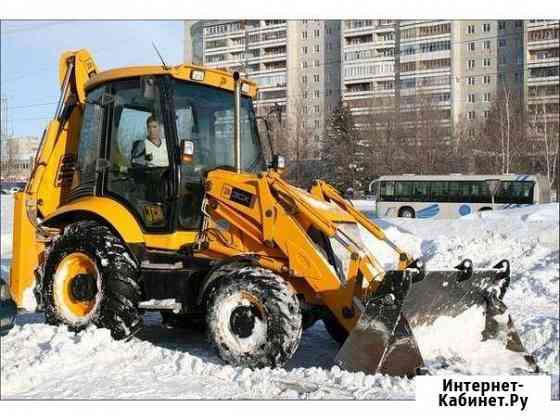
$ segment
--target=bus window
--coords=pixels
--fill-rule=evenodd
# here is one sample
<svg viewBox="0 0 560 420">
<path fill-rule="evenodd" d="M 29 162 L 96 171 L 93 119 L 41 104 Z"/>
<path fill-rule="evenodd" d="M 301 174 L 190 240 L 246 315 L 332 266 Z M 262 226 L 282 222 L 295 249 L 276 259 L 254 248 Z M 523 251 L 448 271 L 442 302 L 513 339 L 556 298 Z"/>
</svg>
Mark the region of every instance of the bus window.
<svg viewBox="0 0 560 420">
<path fill-rule="evenodd" d="M 413 187 L 412 197 L 411 201 L 422 202 L 423 202 L 429 201 L 429 183 L 425 181 L 418 181 L 414 182 Z"/>
<path fill-rule="evenodd" d="M 516 204 L 532 204 L 533 200 L 533 192 L 534 182 L 525 182 L 515 181 L 512 182 L 511 195 L 512 202 Z"/>
<path fill-rule="evenodd" d="M 495 197 L 495 201 L 498 203 L 507 204 L 533 204 L 534 182 L 520 181 L 503 181 L 499 190 Z"/>
<path fill-rule="evenodd" d="M 380 197 L 379 197 L 381 201 L 394 201 L 394 182 L 392 181 L 382 181 L 380 184 Z"/>
<path fill-rule="evenodd" d="M 512 182 L 510 181 L 502 181 L 498 190 L 498 191 L 495 196 L 495 202 L 498 203 L 504 204 L 505 203 L 511 203 L 511 186 Z"/>
<path fill-rule="evenodd" d="M 395 192 L 396 200 L 394 201 L 411 201 L 412 195 L 412 188 L 413 184 L 412 182 L 404 181 L 397 181 L 395 184 Z"/>
<path fill-rule="evenodd" d="M 461 182 L 457 181 L 451 181 L 449 182 L 448 193 L 448 199 L 445 201 L 454 202 L 461 202 L 463 201 L 461 191 Z"/>
<path fill-rule="evenodd" d="M 488 185 L 485 181 L 476 181 L 472 183 L 472 202 L 479 203 L 491 203 L 491 197 Z"/>
<path fill-rule="evenodd" d="M 430 183 L 431 185 L 431 201 L 436 202 L 445 202 L 449 201 L 448 198 L 448 181 L 434 181 Z"/>
</svg>

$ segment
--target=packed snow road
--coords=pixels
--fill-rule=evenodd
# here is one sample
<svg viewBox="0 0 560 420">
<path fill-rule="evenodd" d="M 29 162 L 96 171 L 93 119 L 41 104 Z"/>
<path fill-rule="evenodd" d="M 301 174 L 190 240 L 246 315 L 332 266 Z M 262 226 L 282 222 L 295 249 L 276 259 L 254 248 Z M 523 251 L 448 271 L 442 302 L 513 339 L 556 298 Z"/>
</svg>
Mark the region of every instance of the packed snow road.
<svg viewBox="0 0 560 420">
<path fill-rule="evenodd" d="M 45 325 L 41 314 L 27 314 L 18 316 L 17 325 L 5 336 L 1 337 L 1 384 L 0 395 L 2 399 L 48 398 L 207 399 L 270 399 L 277 398 L 300 399 L 415 399 L 415 380 L 345 372 L 332 364 L 337 347 L 319 322 L 304 333 L 298 353 L 283 369 L 263 369 L 253 370 L 230 367 L 220 361 L 199 332 L 162 328 L 158 314 L 145 316 L 145 329 L 128 343 L 111 340 L 108 330 L 91 328 L 78 334 L 69 333 L 65 328 Z M 553 376 L 553 398 L 558 399 L 559 343 L 559 209 L 557 203 L 514 210 L 490 212 L 449 221 L 401 220 L 378 221 L 389 236 L 414 255 L 426 257 L 428 268 L 449 267 L 468 257 L 482 268 L 507 257 L 512 263 L 512 283 L 505 300 L 510 309 L 525 346 L 534 354 L 540 367 Z M 446 319 L 441 319 L 433 326 L 415 329 L 415 335 L 427 364 L 433 374 L 507 374 L 510 362 L 493 343 L 481 342 L 476 317 L 463 313 L 464 331 L 450 329 Z M 3 195 L 1 199 L 1 275 L 7 277 L 11 252 L 12 197 Z M 462 343 L 452 353 L 449 349 L 454 342 Z"/>
</svg>

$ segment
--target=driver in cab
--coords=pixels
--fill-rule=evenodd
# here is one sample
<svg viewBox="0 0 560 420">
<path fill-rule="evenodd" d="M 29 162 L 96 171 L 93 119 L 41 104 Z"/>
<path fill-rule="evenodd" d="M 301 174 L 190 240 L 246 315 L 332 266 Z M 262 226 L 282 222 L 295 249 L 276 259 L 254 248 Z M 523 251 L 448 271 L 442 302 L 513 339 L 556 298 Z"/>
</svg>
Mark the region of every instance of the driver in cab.
<svg viewBox="0 0 560 420">
<path fill-rule="evenodd" d="M 147 138 L 143 140 L 136 141 L 133 146 L 132 151 L 132 161 L 133 165 L 149 167 L 165 167 L 169 166 L 168 155 L 165 139 L 160 136 L 160 124 L 156 117 L 152 115 L 146 120 Z"/>
</svg>

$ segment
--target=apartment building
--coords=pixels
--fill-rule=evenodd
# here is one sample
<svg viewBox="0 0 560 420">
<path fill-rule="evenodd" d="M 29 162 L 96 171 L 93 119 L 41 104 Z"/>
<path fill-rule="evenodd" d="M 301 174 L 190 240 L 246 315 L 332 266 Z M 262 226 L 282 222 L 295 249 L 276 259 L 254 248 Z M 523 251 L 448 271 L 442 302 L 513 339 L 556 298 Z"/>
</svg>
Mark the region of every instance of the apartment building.
<svg viewBox="0 0 560 420">
<path fill-rule="evenodd" d="M 452 122 L 451 117 L 452 101 L 452 76 L 453 70 L 452 63 L 453 21 L 445 20 L 417 21 L 408 20 L 399 22 L 397 35 L 398 39 L 399 63 L 395 78 L 400 90 L 400 100 L 399 104 L 403 122 L 409 122 L 410 135 L 414 136 L 414 122 L 417 110 L 421 108 L 428 110 L 432 113 L 432 117 L 445 129 L 450 129 Z"/>
<path fill-rule="evenodd" d="M 497 96 L 508 96 L 513 101 L 523 101 L 523 64 L 524 60 L 523 39 L 523 20 L 478 20 L 476 21 L 461 21 L 454 24 L 452 40 L 453 44 L 452 99 L 453 120 L 456 122 L 462 119 L 474 124 L 483 122 L 488 115 L 493 102 Z"/>
<path fill-rule="evenodd" d="M 363 127 L 368 124 L 367 115 L 371 110 L 394 107 L 396 97 L 398 93 L 395 81 L 395 29 L 398 22 L 390 20 L 373 20 L 346 20 L 342 22 L 341 38 L 342 96 L 344 101 L 352 110 L 357 127 Z"/>
<path fill-rule="evenodd" d="M 185 22 L 185 47 L 185 60 L 196 55 L 186 50 L 202 50 L 200 64 L 210 67 L 242 72 L 249 78 L 257 83 L 259 89 L 255 104 L 258 115 L 265 115 L 275 109 L 280 109 L 284 115 L 283 122 L 288 126 L 295 117 L 306 130 L 306 136 L 318 144 L 324 132 L 329 112 L 334 109 L 340 98 L 340 21 L 302 20 L 232 20 L 230 21 L 189 21 Z"/>
<path fill-rule="evenodd" d="M 532 124 L 536 118 L 537 122 L 536 132 L 530 130 L 529 133 L 538 137 L 543 136 L 545 127 L 544 122 L 547 121 L 547 129 L 549 133 L 558 133 L 559 113 L 559 88 L 560 84 L 559 71 L 560 67 L 559 56 L 559 21 L 543 20 L 530 20 L 525 22 L 524 28 L 525 34 L 525 92 L 527 100 L 528 122 Z"/>
<path fill-rule="evenodd" d="M 358 121 L 366 124 L 368 109 L 398 105 L 404 122 L 415 119 L 419 107 L 429 108 L 444 129 L 451 129 L 461 121 L 476 123 L 485 120 L 496 94 L 505 88 L 516 98 L 523 96 L 523 21 L 497 21 L 409 20 L 395 21 L 355 20 L 344 22 L 342 26 L 343 98 L 350 106 Z M 414 130 L 412 123 L 409 129 Z"/>
<path fill-rule="evenodd" d="M 27 179 L 33 167 L 33 161 L 37 152 L 40 142 L 39 138 L 31 136 L 25 136 L 23 137 L 7 137 L 3 138 L 0 144 L 0 170 L 2 180 L 15 181 L 23 181 Z"/>
</svg>

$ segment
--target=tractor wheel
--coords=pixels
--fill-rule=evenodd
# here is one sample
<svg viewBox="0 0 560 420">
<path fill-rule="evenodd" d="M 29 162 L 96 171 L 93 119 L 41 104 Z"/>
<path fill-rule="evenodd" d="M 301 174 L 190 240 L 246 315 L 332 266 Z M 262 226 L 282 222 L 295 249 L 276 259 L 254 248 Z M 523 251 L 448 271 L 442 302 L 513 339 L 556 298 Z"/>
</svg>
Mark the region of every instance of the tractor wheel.
<svg viewBox="0 0 560 420">
<path fill-rule="evenodd" d="M 346 340 L 348 336 L 347 330 L 343 327 L 332 313 L 329 312 L 323 319 L 322 318 L 325 328 L 331 337 L 338 343 L 342 345 Z"/>
<path fill-rule="evenodd" d="M 294 289 L 280 276 L 266 269 L 247 266 L 229 270 L 221 268 L 227 274 L 216 276 L 215 285 L 208 296 L 207 313 L 208 336 L 223 360 L 233 365 L 252 368 L 279 367 L 292 357 L 298 347 L 302 332 L 302 316 L 299 301 Z"/>
<path fill-rule="evenodd" d="M 92 324 L 109 329 L 114 339 L 125 339 L 137 333 L 143 324 L 137 306 L 141 296 L 141 289 L 138 283 L 139 272 L 137 266 L 122 241 L 109 228 L 94 221 L 82 221 L 67 226 L 62 234 L 49 248 L 44 270 L 43 283 L 43 295 L 47 322 L 55 325 L 64 324 L 74 331 L 78 331 Z"/>
</svg>

